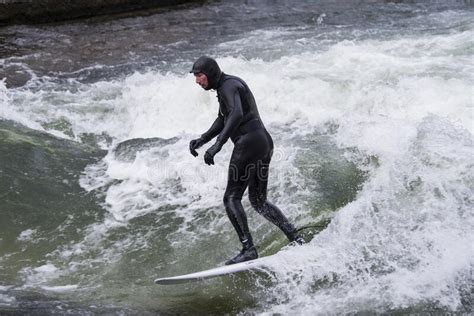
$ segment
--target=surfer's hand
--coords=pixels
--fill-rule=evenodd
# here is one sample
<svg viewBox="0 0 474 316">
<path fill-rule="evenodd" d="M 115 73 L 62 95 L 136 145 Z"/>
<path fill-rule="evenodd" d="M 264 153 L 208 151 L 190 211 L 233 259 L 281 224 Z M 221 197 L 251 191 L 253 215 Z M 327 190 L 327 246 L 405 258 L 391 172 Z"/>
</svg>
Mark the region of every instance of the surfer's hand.
<svg viewBox="0 0 474 316">
<path fill-rule="evenodd" d="M 214 156 L 220 151 L 222 147 L 220 144 L 216 143 L 210 147 L 206 152 L 204 158 L 205 163 L 208 165 L 214 165 Z"/>
<path fill-rule="evenodd" d="M 198 155 L 197 151 L 195 150 L 199 148 L 206 143 L 205 142 L 200 136 L 200 138 L 192 140 L 191 141 L 189 145 L 190 153 L 195 157 L 199 156 Z"/>
</svg>

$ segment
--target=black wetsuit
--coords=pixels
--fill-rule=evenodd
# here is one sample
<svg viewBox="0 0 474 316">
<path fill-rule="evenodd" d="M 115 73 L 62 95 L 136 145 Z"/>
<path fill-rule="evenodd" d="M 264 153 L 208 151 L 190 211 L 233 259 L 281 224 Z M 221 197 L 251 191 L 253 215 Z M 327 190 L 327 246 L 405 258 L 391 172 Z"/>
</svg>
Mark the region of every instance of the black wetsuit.
<svg viewBox="0 0 474 316">
<path fill-rule="evenodd" d="M 253 246 L 252 238 L 248 227 L 246 215 L 241 203 L 242 197 L 248 186 L 250 203 L 256 211 L 281 229 L 290 241 L 294 241 L 298 236 L 296 229 L 283 214 L 280 209 L 267 200 L 267 189 L 269 166 L 273 151 L 273 140 L 265 128 L 260 118 L 253 94 L 245 82 L 241 79 L 221 72 L 214 60 L 205 60 L 199 65 L 199 59 L 195 64 L 192 72 L 200 71 L 207 75 L 209 83 L 208 89 L 216 89 L 219 105 L 219 113 L 211 128 L 201 136 L 204 144 L 217 136 L 216 142 L 212 147 L 217 147 L 219 151 L 223 144 L 230 138 L 235 145 L 229 165 L 227 186 L 224 196 L 224 203 L 227 214 L 235 229 L 242 244 L 246 247 Z"/>
</svg>

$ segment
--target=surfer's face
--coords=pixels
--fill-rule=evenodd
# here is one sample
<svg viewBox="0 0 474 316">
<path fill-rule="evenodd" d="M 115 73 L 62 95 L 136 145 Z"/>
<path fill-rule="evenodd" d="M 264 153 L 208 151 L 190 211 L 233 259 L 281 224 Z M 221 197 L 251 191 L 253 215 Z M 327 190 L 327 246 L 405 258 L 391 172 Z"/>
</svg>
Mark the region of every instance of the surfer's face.
<svg viewBox="0 0 474 316">
<path fill-rule="evenodd" d="M 209 83 L 208 84 L 208 79 L 206 75 L 204 73 L 200 72 L 195 74 L 195 78 L 196 83 L 200 85 L 203 89 L 205 89 L 207 88 Z"/>
</svg>

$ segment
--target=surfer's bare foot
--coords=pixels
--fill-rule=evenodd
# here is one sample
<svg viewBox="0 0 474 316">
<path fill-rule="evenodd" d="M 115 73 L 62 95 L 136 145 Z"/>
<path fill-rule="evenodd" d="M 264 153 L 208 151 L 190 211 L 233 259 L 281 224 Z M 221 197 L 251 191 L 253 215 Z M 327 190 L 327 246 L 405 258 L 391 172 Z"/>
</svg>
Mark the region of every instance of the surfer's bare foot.
<svg viewBox="0 0 474 316">
<path fill-rule="evenodd" d="M 251 247 L 246 249 L 244 248 L 238 255 L 231 259 L 225 262 L 225 265 L 229 265 L 247 261 L 255 259 L 259 258 L 258 257 L 257 251 L 254 245 Z"/>
</svg>

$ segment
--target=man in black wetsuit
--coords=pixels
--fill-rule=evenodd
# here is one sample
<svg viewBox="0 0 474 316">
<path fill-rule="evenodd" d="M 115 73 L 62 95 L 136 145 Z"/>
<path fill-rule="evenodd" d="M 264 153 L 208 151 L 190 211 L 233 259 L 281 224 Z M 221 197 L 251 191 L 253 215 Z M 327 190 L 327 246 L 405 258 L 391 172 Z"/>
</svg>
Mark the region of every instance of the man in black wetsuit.
<svg viewBox="0 0 474 316">
<path fill-rule="evenodd" d="M 258 257 L 248 226 L 246 215 L 241 203 L 242 196 L 247 187 L 249 188 L 249 199 L 254 209 L 268 220 L 280 228 L 291 242 L 303 244 L 304 240 L 299 236 L 297 231 L 284 215 L 279 208 L 267 201 L 267 185 L 269 164 L 273 153 L 273 140 L 265 128 L 260 118 L 252 92 L 244 81 L 240 78 L 223 73 L 214 59 L 203 55 L 195 62 L 191 71 L 195 75 L 196 83 L 206 90 L 215 89 L 217 93 L 219 108 L 218 116 L 208 131 L 202 134 L 200 138 L 192 140 L 189 145 L 191 153 L 195 158 L 198 154 L 196 150 L 217 136 L 216 142 L 205 152 L 204 160 L 206 164 L 213 165 L 215 156 L 230 137 L 235 146 L 230 161 L 227 186 L 224 196 L 224 203 L 227 214 L 234 227 L 243 246 L 242 251 L 236 256 L 225 263 L 227 265 L 254 259 Z"/>
</svg>

